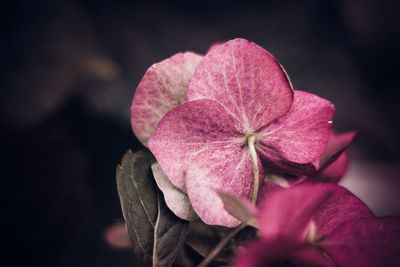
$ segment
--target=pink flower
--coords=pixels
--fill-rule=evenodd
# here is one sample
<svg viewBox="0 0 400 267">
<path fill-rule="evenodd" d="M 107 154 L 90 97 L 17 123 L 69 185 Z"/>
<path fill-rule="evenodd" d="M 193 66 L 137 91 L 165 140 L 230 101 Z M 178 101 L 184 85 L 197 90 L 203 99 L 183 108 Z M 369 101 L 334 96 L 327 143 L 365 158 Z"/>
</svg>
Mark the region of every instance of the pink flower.
<svg viewBox="0 0 400 267">
<path fill-rule="evenodd" d="M 376 218 L 366 206 L 354 195 L 342 187 L 332 184 L 301 184 L 288 189 L 280 189 L 272 191 L 260 204 L 258 215 L 260 235 L 260 239 L 250 244 L 238 257 L 236 261 L 236 266 L 273 266 L 278 263 L 287 262 L 303 266 L 398 266 L 400 262 L 400 220 L 396 218 Z"/>
<path fill-rule="evenodd" d="M 227 191 L 242 199 L 249 199 L 252 194 L 254 164 L 258 166 L 260 181 L 264 178 L 260 159 L 268 170 L 275 170 L 298 174 L 307 174 L 314 170 L 311 163 L 321 155 L 329 138 L 334 107 L 330 102 L 312 94 L 300 91 L 293 91 L 285 72 L 273 56 L 255 44 L 243 39 L 236 39 L 215 47 L 209 51 L 197 66 L 188 86 L 187 102 L 174 108 L 162 117 L 148 143 L 150 149 L 171 182 L 182 191 L 187 193 L 194 210 L 205 223 L 232 227 L 241 223 L 224 210 L 223 203 L 215 191 L 220 189 Z M 253 147 L 257 154 L 249 152 Z"/>
<path fill-rule="evenodd" d="M 174 107 L 187 101 L 187 89 L 189 80 L 192 76 L 196 66 L 203 56 L 190 52 L 176 54 L 171 57 L 153 65 L 146 72 L 135 92 L 131 107 L 131 123 L 133 131 L 142 144 L 146 146 L 158 123 L 165 114 Z M 158 186 L 163 192 L 167 206 L 179 217 L 186 220 L 192 220 L 198 218 L 191 205 L 186 193 L 172 184 L 159 165 L 156 162 L 152 167 L 153 174 Z"/>
<path fill-rule="evenodd" d="M 117 222 L 115 223 L 114 223 L 105 230 L 104 237 L 105 240 L 108 245 L 114 248 L 123 249 L 130 248 L 132 245 L 124 222 Z"/>
</svg>

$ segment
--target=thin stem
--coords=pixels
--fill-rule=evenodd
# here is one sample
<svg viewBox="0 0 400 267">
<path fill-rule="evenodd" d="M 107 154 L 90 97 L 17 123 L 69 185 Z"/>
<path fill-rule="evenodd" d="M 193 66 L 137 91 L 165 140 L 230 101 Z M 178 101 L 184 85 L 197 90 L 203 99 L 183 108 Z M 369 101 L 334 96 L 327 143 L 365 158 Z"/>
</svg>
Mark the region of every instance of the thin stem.
<svg viewBox="0 0 400 267">
<path fill-rule="evenodd" d="M 256 137 L 253 133 L 247 137 L 247 142 L 252 160 L 253 168 L 253 185 L 251 199 L 251 204 L 255 204 L 257 200 L 259 188 L 259 174 L 258 159 L 257 154 L 255 148 Z M 244 222 L 234 230 L 225 236 L 209 254 L 203 260 L 197 267 L 204 267 L 208 265 L 221 251 L 229 242 L 234 236 L 248 225 Z"/>
<path fill-rule="evenodd" d="M 252 160 L 253 168 L 253 186 L 251 198 L 251 204 L 255 204 L 257 200 L 259 188 L 259 172 L 258 159 L 257 154 L 255 148 L 256 136 L 252 134 L 247 139 L 249 149 Z"/>
<path fill-rule="evenodd" d="M 152 262 L 152 266 L 155 267 L 158 265 L 158 260 L 156 247 L 157 241 L 156 243 L 157 234 L 157 230 L 160 219 L 160 198 L 158 193 L 157 196 L 157 217 L 156 222 L 154 227 L 153 242 L 153 249 Z"/>
<path fill-rule="evenodd" d="M 214 258 L 218 256 L 218 255 L 224 247 L 228 244 L 231 239 L 243 229 L 248 225 L 245 223 L 243 223 L 241 224 L 231 232 L 225 236 L 209 254 L 203 260 L 198 266 L 199 267 L 206 267 Z"/>
</svg>

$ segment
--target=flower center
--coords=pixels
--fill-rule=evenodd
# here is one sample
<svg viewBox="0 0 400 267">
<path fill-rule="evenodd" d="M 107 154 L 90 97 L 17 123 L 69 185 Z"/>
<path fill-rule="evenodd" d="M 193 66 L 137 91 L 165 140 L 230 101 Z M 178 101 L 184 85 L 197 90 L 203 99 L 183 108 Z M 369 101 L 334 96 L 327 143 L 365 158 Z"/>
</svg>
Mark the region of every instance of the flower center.
<svg viewBox="0 0 400 267">
<path fill-rule="evenodd" d="M 243 142 L 246 147 L 250 147 L 250 143 L 251 144 L 255 145 L 258 141 L 258 137 L 256 133 L 252 132 L 247 132 L 249 133 L 245 133 Z"/>
</svg>

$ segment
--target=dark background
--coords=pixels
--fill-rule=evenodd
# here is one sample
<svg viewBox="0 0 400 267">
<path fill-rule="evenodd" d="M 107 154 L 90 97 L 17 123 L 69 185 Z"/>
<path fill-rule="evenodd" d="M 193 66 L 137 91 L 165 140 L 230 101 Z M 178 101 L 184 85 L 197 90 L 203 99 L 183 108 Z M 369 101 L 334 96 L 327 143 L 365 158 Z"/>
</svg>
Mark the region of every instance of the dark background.
<svg viewBox="0 0 400 267">
<path fill-rule="evenodd" d="M 216 42 L 242 37 L 257 43 L 276 56 L 289 73 L 296 89 L 310 91 L 330 100 L 336 105 L 335 125 L 336 131 L 360 130 L 362 135 L 353 146 L 352 160 L 389 165 L 398 186 L 397 172 L 399 159 L 399 89 L 398 82 L 399 46 L 399 6 L 389 1 L 316 0 L 312 1 L 272 1 L 254 2 L 212 1 L 152 2 L 142 3 L 118 1 L 16 1 L 1 6 L 1 79 L 0 112 L 2 200 L 3 207 L 1 225 L 3 244 L 6 248 L 4 261 L 13 260 L 12 266 L 135 266 L 135 260 L 132 251 L 112 249 L 104 240 L 104 232 L 107 227 L 122 219 L 115 183 L 115 168 L 127 149 L 139 149 L 140 145 L 130 129 L 130 103 L 137 85 L 148 67 L 178 52 L 189 50 L 204 54 L 210 45 Z M 384 203 L 387 213 L 392 212 L 397 203 Z M 385 176 L 385 171 L 378 172 L 376 176 Z"/>
</svg>

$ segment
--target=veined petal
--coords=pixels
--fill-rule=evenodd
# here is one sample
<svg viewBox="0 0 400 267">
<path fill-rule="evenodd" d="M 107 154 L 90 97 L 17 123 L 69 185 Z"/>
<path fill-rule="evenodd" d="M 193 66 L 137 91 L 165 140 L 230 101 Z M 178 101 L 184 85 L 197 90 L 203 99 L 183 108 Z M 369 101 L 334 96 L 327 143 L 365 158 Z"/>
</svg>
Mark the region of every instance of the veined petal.
<svg viewBox="0 0 400 267">
<path fill-rule="evenodd" d="M 326 237 L 321 245 L 326 252 L 338 266 L 370 267 L 381 266 L 400 266 L 400 218 L 365 218 L 363 219 L 355 219 L 341 224 L 331 233 Z"/>
<path fill-rule="evenodd" d="M 233 146 L 241 146 L 244 137 L 235 130 L 232 120 L 221 105 L 214 101 L 210 100 L 199 100 L 195 101 L 190 101 L 176 107 L 167 113 L 158 124 L 149 142 L 149 148 L 155 156 L 157 160 L 168 177 L 173 184 L 186 193 L 185 181 L 187 169 L 192 167 L 193 160 L 198 155 L 206 151 L 213 150 L 219 150 L 223 151 Z M 224 158 L 208 159 L 210 165 L 215 164 L 215 160 L 223 162 Z"/>
<path fill-rule="evenodd" d="M 149 142 L 149 147 L 172 183 L 182 190 L 187 192 L 193 208 L 202 220 L 207 223 L 233 227 L 241 223 L 224 209 L 223 203 L 215 190 L 223 190 L 243 199 L 249 199 L 252 193 L 253 175 L 252 161 L 248 148 L 245 144 L 245 137 L 236 131 L 231 118 L 222 106 L 214 101 L 205 99 L 188 102 L 176 107 L 166 114 L 159 123 Z M 261 164 L 259 160 L 260 181 L 263 180 Z"/>
<path fill-rule="evenodd" d="M 148 141 L 160 119 L 170 110 L 174 107 L 187 101 L 187 91 L 189 80 L 192 76 L 197 65 L 203 57 L 191 52 L 185 53 L 179 53 L 165 60 L 155 64 L 148 69 L 137 88 L 132 102 L 131 111 L 131 122 L 133 131 L 140 141 L 146 146 Z"/>
<path fill-rule="evenodd" d="M 241 222 L 225 210 L 223 202 L 217 192 L 221 190 L 227 192 L 244 201 L 249 201 L 252 194 L 253 178 L 253 171 L 251 155 L 248 149 L 240 143 L 233 143 L 229 146 L 220 146 L 208 147 L 208 149 L 200 153 L 191 163 L 187 171 L 186 187 L 191 202 L 194 209 L 199 216 L 205 223 L 213 225 L 222 225 L 228 227 L 235 227 Z M 262 184 L 263 174 L 261 164 L 259 164 L 259 170 L 260 184 Z"/>
<path fill-rule="evenodd" d="M 257 45 L 244 39 L 235 39 L 217 46 L 210 50 L 199 64 L 189 84 L 188 93 L 188 100 L 205 99 L 211 99 L 221 104 L 234 119 L 236 129 L 243 133 L 254 131 L 285 114 L 289 109 L 293 100 L 293 92 L 287 77 L 280 65 L 274 57 L 266 51 Z"/>
<path fill-rule="evenodd" d="M 313 94 L 301 91 L 295 91 L 293 104 L 289 112 L 274 122 L 268 125 L 259 132 L 260 140 L 257 146 L 261 156 L 266 155 L 271 155 L 265 159 L 271 161 L 273 153 L 279 158 L 301 164 L 308 163 L 318 158 L 324 150 L 328 141 L 331 131 L 332 119 L 334 112 L 334 107 L 332 103 Z"/>
<path fill-rule="evenodd" d="M 162 169 L 160 165 L 156 162 L 156 163 L 152 164 L 151 168 L 156 182 L 158 187 L 163 193 L 165 201 L 169 209 L 174 212 L 174 214 L 180 218 L 185 220 L 192 221 L 199 218 L 193 209 L 189 199 L 186 193 L 181 190 L 171 183 L 167 176 Z"/>
<path fill-rule="evenodd" d="M 317 230 L 317 238 L 322 238 L 334 230 L 337 226 L 346 221 L 349 220 L 361 218 L 371 218 L 375 216 L 373 214 L 370 210 L 361 200 L 345 188 L 339 185 L 331 184 L 333 192 L 332 196 L 324 203 L 314 215 L 313 220 L 316 226 Z"/>
<path fill-rule="evenodd" d="M 332 188 L 330 184 L 324 184 L 299 184 L 288 189 L 271 191 L 273 192 L 269 196 L 267 195 L 259 211 L 259 218 L 260 234 L 262 238 L 272 239 L 280 237 L 287 238 L 300 241 L 304 240 L 307 228 L 314 214 L 320 207 L 332 194 Z"/>
</svg>

